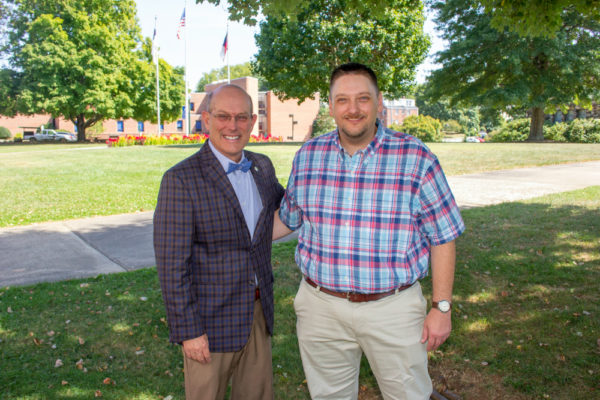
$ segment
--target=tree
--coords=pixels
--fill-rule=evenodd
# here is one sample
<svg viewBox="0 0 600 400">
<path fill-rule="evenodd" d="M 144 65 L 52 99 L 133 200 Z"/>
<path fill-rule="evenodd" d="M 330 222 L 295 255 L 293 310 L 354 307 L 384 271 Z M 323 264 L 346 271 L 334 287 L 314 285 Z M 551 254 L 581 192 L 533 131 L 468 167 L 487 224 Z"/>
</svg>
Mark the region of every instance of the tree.
<svg viewBox="0 0 600 400">
<path fill-rule="evenodd" d="M 322 98 L 327 98 L 329 75 L 336 66 L 349 61 L 366 63 L 377 73 L 380 88 L 392 98 L 407 93 L 414 79 L 416 67 L 423 61 L 429 47 L 429 39 L 423 32 L 424 17 L 422 7 L 406 8 L 406 1 L 389 1 L 389 8 L 384 8 L 378 17 L 372 16 L 368 11 L 360 12 L 349 11 L 345 0 L 311 0 L 295 18 L 267 16 L 266 20 L 260 24 L 262 31 L 255 37 L 259 50 L 253 67 L 267 82 L 270 88 L 282 99 L 298 98 L 301 102 L 319 92 Z"/>
<path fill-rule="evenodd" d="M 78 140 L 85 140 L 85 130 L 101 120 L 108 118 L 124 118 L 151 119 L 156 112 L 149 99 L 154 97 L 156 84 L 147 42 L 144 48 L 136 18 L 135 2 L 131 0 L 66 0 L 59 2 L 44 0 L 7 0 L 11 5 L 11 11 L 8 17 L 7 31 L 10 45 L 2 49 L 8 56 L 11 68 L 2 74 L 12 74 L 15 80 L 14 98 L 15 110 L 25 114 L 48 113 L 55 117 L 61 116 L 72 121 L 77 128 Z M 173 116 L 183 103 L 182 95 L 178 105 L 173 102 L 164 114 Z M 167 94 L 171 91 L 166 86 L 164 90 Z M 0 109 L 8 108 L 5 104 Z"/>
<path fill-rule="evenodd" d="M 329 107 L 325 104 L 321 104 L 318 112 L 317 116 L 313 122 L 311 136 L 314 137 L 330 132 L 336 129 L 336 124 L 334 119 L 329 113 Z"/>
<path fill-rule="evenodd" d="M 213 69 L 203 75 L 198 82 L 196 91 L 203 92 L 206 85 L 216 81 L 227 79 L 227 66 L 224 67 Z M 230 66 L 230 78 L 234 79 L 247 76 L 252 76 L 257 77 L 257 74 L 253 71 L 251 62 L 245 62 L 247 63 L 238 64 Z M 268 90 L 263 79 L 260 77 L 258 77 L 259 83 L 259 90 L 264 91 Z"/>
<path fill-rule="evenodd" d="M 233 1 L 211 0 L 196 0 L 196 4 L 206 2 L 216 5 L 227 4 L 231 20 L 237 21 L 242 20 L 249 25 L 256 25 L 256 16 L 260 14 L 267 16 L 282 18 L 283 17 L 289 17 L 293 19 L 312 3 L 312 0 L 264 0 L 260 1 L 252 0 L 239 0 Z M 422 4 L 420 0 L 387 1 L 377 0 L 345 0 L 344 6 L 349 15 L 355 13 L 368 14 L 374 17 L 384 16 L 386 7 L 395 4 L 400 8 L 410 9 L 415 8 L 421 9 Z"/>
<path fill-rule="evenodd" d="M 572 22 L 565 18 L 566 14 L 573 11 L 592 19 L 600 20 L 600 2 L 587 0 L 558 0 L 550 1 L 528 0 L 480 0 L 481 5 L 485 6 L 485 11 L 491 15 L 493 26 L 499 29 L 507 28 L 524 36 L 547 36 L 552 37 L 568 23 Z"/>
<path fill-rule="evenodd" d="M 443 67 L 431 74 L 429 86 L 432 90 L 432 97 L 438 99 L 448 95 L 451 105 L 480 106 L 505 111 L 515 108 L 527 108 L 531 114 L 530 141 L 543 141 L 544 110 L 553 111 L 558 107 L 565 107 L 573 102 L 584 105 L 590 105 L 593 98 L 597 96 L 600 79 L 600 51 L 600 22 L 571 11 L 564 15 L 565 26 L 558 31 L 555 37 L 522 37 L 506 29 L 499 31 L 491 26 L 491 16 L 485 13 L 476 1 L 464 0 L 435 1 L 432 6 L 438 12 L 437 21 L 444 39 L 449 42 L 448 48 L 438 53 L 437 60 Z"/>
</svg>

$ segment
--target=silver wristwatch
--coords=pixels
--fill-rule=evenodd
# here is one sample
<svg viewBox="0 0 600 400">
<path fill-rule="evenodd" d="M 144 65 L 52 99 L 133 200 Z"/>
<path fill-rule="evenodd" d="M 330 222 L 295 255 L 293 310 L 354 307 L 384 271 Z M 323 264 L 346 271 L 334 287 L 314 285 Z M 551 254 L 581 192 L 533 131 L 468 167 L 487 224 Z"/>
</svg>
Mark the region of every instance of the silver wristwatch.
<svg viewBox="0 0 600 400">
<path fill-rule="evenodd" d="M 432 307 L 437 309 L 443 313 L 446 313 L 450 311 L 452 307 L 451 303 L 447 300 L 441 300 L 438 302 L 432 302 Z"/>
</svg>

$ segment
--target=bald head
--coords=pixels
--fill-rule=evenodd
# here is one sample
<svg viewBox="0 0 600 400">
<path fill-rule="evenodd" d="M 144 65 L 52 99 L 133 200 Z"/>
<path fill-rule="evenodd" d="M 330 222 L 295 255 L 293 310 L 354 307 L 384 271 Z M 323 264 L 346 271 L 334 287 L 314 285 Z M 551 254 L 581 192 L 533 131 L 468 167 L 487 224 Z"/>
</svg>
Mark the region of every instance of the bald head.
<svg viewBox="0 0 600 400">
<path fill-rule="evenodd" d="M 225 99 L 225 102 L 228 96 L 237 96 L 241 95 L 245 98 L 247 102 L 249 107 L 248 112 L 251 116 L 253 113 L 253 107 L 252 100 L 245 90 L 240 87 L 236 85 L 231 84 L 227 84 L 219 87 L 213 91 L 208 94 L 208 111 L 211 112 L 214 110 L 213 106 L 218 99 Z"/>
</svg>

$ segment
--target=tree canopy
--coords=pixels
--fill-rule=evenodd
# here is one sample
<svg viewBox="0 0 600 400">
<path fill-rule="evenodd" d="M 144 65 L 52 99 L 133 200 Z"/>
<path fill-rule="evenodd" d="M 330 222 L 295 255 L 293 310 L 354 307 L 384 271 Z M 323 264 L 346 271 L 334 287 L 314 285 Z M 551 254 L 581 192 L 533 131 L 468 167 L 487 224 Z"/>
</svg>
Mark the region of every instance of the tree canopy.
<svg viewBox="0 0 600 400">
<path fill-rule="evenodd" d="M 553 36 L 568 24 L 576 21 L 566 18 L 568 13 L 575 12 L 588 18 L 600 20 L 600 2 L 587 0 L 558 0 L 550 1 L 528 0 L 480 0 L 486 11 L 492 18 L 491 22 L 493 26 L 499 29 L 507 28 L 524 36 Z"/>
<path fill-rule="evenodd" d="M 312 0 L 264 0 L 260 1 L 252 0 L 238 0 L 234 1 L 214 0 L 196 0 L 196 4 L 206 2 L 216 5 L 227 4 L 231 20 L 238 21 L 242 20 L 249 25 L 256 25 L 256 16 L 260 14 L 267 16 L 281 18 L 288 17 L 294 20 L 298 14 L 302 13 L 312 2 Z M 421 0 L 404 0 L 400 1 L 378 0 L 345 0 L 344 4 L 346 11 L 350 14 L 357 12 L 363 14 L 367 13 L 374 17 L 382 16 L 385 12 L 385 8 L 390 6 L 394 3 L 401 8 L 421 8 Z"/>
<path fill-rule="evenodd" d="M 247 76 L 252 76 L 259 79 L 259 90 L 265 91 L 267 88 L 264 81 L 253 71 L 252 66 L 250 62 L 233 65 L 230 66 L 230 78 L 234 79 Z M 224 67 L 213 69 L 206 73 L 204 73 L 198 82 L 196 90 L 199 92 L 203 92 L 206 85 L 216 81 L 227 79 L 227 66 Z"/>
<path fill-rule="evenodd" d="M 1 51 L 8 56 L 10 67 L 3 70 L 2 76 L 11 75 L 14 80 L 8 100 L 0 99 L 0 109 L 28 114 L 37 113 L 48 113 L 55 117 L 61 116 L 72 121 L 77 126 L 78 140 L 85 140 L 85 130 L 99 121 L 108 118 L 123 118 L 152 119 L 157 107 L 152 105 L 156 87 L 149 41 L 142 42 L 133 0 L 66 0 L 59 2 L 47 0 L 7 0 L 11 7 L 7 25 L 8 43 Z M 180 74 L 171 73 L 163 91 L 165 98 L 172 100 L 162 103 L 161 110 L 166 117 L 176 118 L 183 103 L 183 83 L 179 84 L 181 99 L 177 101 L 172 86 L 184 81 Z M 172 69 L 162 61 L 161 70 L 167 75 Z"/>
<path fill-rule="evenodd" d="M 424 60 L 430 44 L 428 36 L 423 33 L 424 16 L 422 6 L 407 8 L 407 1 L 388 1 L 377 17 L 366 11 L 349 11 L 347 2 L 343 0 L 310 0 L 294 18 L 269 16 L 260 24 L 261 30 L 256 36 L 258 51 L 253 69 L 266 80 L 269 87 L 282 99 L 297 98 L 301 101 L 319 92 L 322 98 L 327 98 L 329 74 L 337 66 L 346 62 L 360 62 L 370 66 L 377 73 L 380 89 L 393 98 L 408 93 L 414 80 L 416 67 Z"/>
<path fill-rule="evenodd" d="M 527 108 L 532 116 L 529 140 L 543 140 L 542 126 L 544 119 L 544 110 L 552 112 L 558 107 L 565 107 L 574 102 L 578 104 L 589 105 L 598 92 L 600 77 L 600 22 L 572 10 L 564 15 L 565 26 L 560 29 L 554 37 L 523 37 L 507 29 L 499 30 L 491 26 L 491 16 L 478 6 L 477 1 L 462 0 L 434 1 L 433 8 L 438 11 L 437 22 L 443 38 L 449 42 L 448 48 L 438 53 L 437 60 L 443 67 L 431 74 L 429 86 L 434 98 L 449 97 L 452 105 L 460 104 L 476 106 L 480 105 L 509 112 L 512 108 Z"/>
</svg>

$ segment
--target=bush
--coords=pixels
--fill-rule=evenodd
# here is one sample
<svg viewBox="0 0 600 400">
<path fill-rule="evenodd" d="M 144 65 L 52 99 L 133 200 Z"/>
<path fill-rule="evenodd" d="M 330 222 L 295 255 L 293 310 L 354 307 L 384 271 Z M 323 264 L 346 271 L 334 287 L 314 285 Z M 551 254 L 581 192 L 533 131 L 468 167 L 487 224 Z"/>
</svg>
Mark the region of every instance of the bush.
<svg viewBox="0 0 600 400">
<path fill-rule="evenodd" d="M 488 140 L 494 142 L 520 142 L 524 141 L 528 138 L 529 134 L 530 126 L 530 119 L 526 118 L 520 118 L 508 122 L 501 127 L 501 128 L 490 133 Z"/>
<path fill-rule="evenodd" d="M 567 130 L 569 125 L 568 123 L 560 122 L 561 123 L 556 123 L 552 125 L 544 125 L 544 139 L 551 140 L 555 142 L 566 142 L 567 140 L 565 134 Z"/>
<path fill-rule="evenodd" d="M 0 139 L 8 139 L 12 136 L 10 131 L 6 127 L 0 126 Z"/>
<path fill-rule="evenodd" d="M 464 129 L 458 121 L 454 120 L 448 120 L 443 122 L 443 126 L 442 131 L 446 133 L 463 133 Z"/>
<path fill-rule="evenodd" d="M 312 128 L 311 137 L 315 137 L 332 131 L 336 128 L 336 124 L 334 118 L 329 115 L 329 108 L 321 104 L 318 114 L 313 123 Z"/>
<path fill-rule="evenodd" d="M 575 119 L 569 123 L 569 125 L 564 135 L 569 142 L 586 143 L 600 143 L 600 119 Z"/>
<path fill-rule="evenodd" d="M 416 116 L 410 116 L 405 118 L 399 130 L 403 132 L 411 135 L 425 142 L 441 142 L 443 135 L 441 129 L 442 126 L 440 121 L 429 116 L 418 115 Z"/>
</svg>

